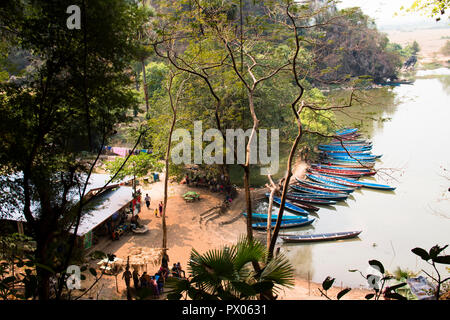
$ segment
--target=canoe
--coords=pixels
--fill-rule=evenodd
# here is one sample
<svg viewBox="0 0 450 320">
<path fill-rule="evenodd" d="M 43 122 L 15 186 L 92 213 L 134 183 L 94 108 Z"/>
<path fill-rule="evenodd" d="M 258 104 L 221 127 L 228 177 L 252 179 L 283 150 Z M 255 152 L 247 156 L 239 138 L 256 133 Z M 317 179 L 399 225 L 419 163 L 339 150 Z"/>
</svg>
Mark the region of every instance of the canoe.
<svg viewBox="0 0 450 320">
<path fill-rule="evenodd" d="M 326 151 L 324 152 L 331 151 L 335 151 L 346 152 L 346 150 L 349 151 L 371 151 L 373 147 L 369 146 L 349 146 L 344 148 L 340 146 L 335 146 L 319 145 L 318 148 L 321 151 Z"/>
<path fill-rule="evenodd" d="M 396 187 L 392 187 L 392 186 L 374 183 L 366 182 L 358 180 L 353 180 L 341 177 L 332 177 L 335 179 L 340 180 L 343 182 L 357 183 L 363 187 L 382 190 L 387 190 L 391 191 L 396 189 Z M 331 178 L 331 176 L 325 175 L 325 177 L 330 178 Z"/>
<path fill-rule="evenodd" d="M 311 167 L 316 168 L 332 169 L 337 170 L 348 170 L 360 172 L 370 172 L 371 170 L 372 169 L 366 168 L 359 168 L 353 167 L 353 168 L 337 166 L 333 166 L 321 164 L 311 164 Z"/>
<path fill-rule="evenodd" d="M 315 174 L 322 174 L 322 173 L 331 175 L 355 178 L 359 178 L 365 175 L 372 175 L 372 173 L 371 172 L 365 173 L 366 172 L 348 171 L 336 170 L 328 169 L 312 168 L 308 168 L 307 171 L 312 173 Z M 377 172 L 373 172 L 374 175 Z"/>
<path fill-rule="evenodd" d="M 352 181 L 353 182 L 338 179 L 334 177 L 321 175 L 307 174 L 306 176 L 311 179 L 315 181 L 329 183 L 340 185 L 343 185 L 356 188 L 360 188 L 361 184 L 358 183 L 360 182 Z"/>
<path fill-rule="evenodd" d="M 335 160 L 329 159 L 324 159 L 320 161 L 323 164 L 330 165 L 334 165 L 348 167 L 367 168 L 373 168 L 375 164 L 375 162 L 370 162 L 364 161 L 366 162 L 351 161 L 341 160 L 333 159 Z"/>
<path fill-rule="evenodd" d="M 321 199 L 315 198 L 301 197 L 293 195 L 287 194 L 287 199 L 296 203 L 298 202 L 302 203 L 326 205 L 332 205 L 337 203 L 337 201 L 328 199 Z"/>
<path fill-rule="evenodd" d="M 306 199 L 325 200 L 332 200 L 336 201 L 345 200 L 348 198 L 348 194 L 340 195 L 342 194 L 331 195 L 315 194 L 303 192 L 289 192 L 288 191 L 287 196 L 292 197 L 297 197 Z"/>
<path fill-rule="evenodd" d="M 312 170 L 319 172 L 322 172 L 328 174 L 333 175 L 335 174 L 344 176 L 346 175 L 351 176 L 355 176 L 359 177 L 364 176 L 371 176 L 376 174 L 376 171 L 367 169 L 367 167 L 365 171 L 361 170 L 355 170 L 347 168 L 337 169 L 332 169 L 317 167 L 312 167 L 307 169 Z"/>
<path fill-rule="evenodd" d="M 321 144 L 325 146 L 336 147 L 344 148 L 353 147 L 361 147 L 368 146 L 372 147 L 373 146 L 372 142 L 359 142 L 355 140 L 350 140 L 349 139 L 350 143 L 342 141 L 344 142 L 340 143 L 342 142 L 333 142 L 325 144 Z M 353 141 L 353 143 L 350 142 Z"/>
<path fill-rule="evenodd" d="M 336 150 L 320 150 L 321 153 L 334 154 L 345 154 L 349 153 L 353 155 L 353 154 L 366 155 L 370 155 L 372 151 L 370 150 L 350 150 L 338 149 Z"/>
<path fill-rule="evenodd" d="M 381 157 L 381 155 L 364 154 L 364 155 L 357 154 L 353 154 L 349 155 L 345 153 L 337 154 L 331 154 L 325 153 L 320 155 L 322 158 L 339 159 L 345 160 L 348 159 L 355 159 L 369 161 L 373 161 Z"/>
<path fill-rule="evenodd" d="M 344 139 L 342 142 L 339 140 L 333 140 L 329 143 L 327 144 L 334 145 L 340 145 L 345 144 L 343 145 L 356 144 L 372 144 L 372 142 L 368 140 L 363 139 L 359 139 L 351 140 Z"/>
<path fill-rule="evenodd" d="M 347 239 L 354 238 L 358 236 L 362 231 L 351 231 L 349 232 L 326 233 L 319 234 L 305 235 L 281 235 L 280 238 L 285 242 L 312 242 L 327 241 Z"/>
<path fill-rule="evenodd" d="M 347 195 L 347 193 L 343 191 L 339 191 L 335 190 L 331 191 L 320 190 L 308 187 L 307 186 L 297 185 L 291 184 L 293 185 L 290 185 L 291 188 L 299 192 L 316 194 L 331 195 Z"/>
<path fill-rule="evenodd" d="M 302 185 L 312 188 L 325 191 L 342 191 L 348 193 L 354 192 L 355 188 L 342 186 L 340 185 L 333 186 L 328 184 L 321 183 L 308 180 L 303 180 L 296 178 L 297 182 Z"/>
<path fill-rule="evenodd" d="M 311 224 L 314 222 L 315 218 L 310 218 L 312 219 L 294 220 L 286 221 L 282 221 L 280 225 L 280 228 L 292 228 L 306 226 Z M 263 222 L 259 223 L 254 223 L 252 224 L 252 228 L 257 229 L 267 229 L 267 224 L 266 222 Z M 271 222 L 271 228 L 274 228 L 276 224 L 276 221 L 272 221 L 274 222 Z"/>
<path fill-rule="evenodd" d="M 339 136 L 343 135 L 347 135 L 356 133 L 359 129 L 357 128 L 343 128 L 345 129 L 341 129 L 336 131 L 336 135 L 340 135 Z"/>
<path fill-rule="evenodd" d="M 289 220 L 296 220 L 307 219 L 306 217 L 302 218 L 298 216 L 294 215 L 290 215 L 289 213 L 285 212 L 283 214 L 282 221 Z M 268 216 L 268 214 L 256 213 L 252 213 L 252 219 L 255 220 L 267 220 Z M 277 220 L 278 216 L 277 214 L 272 214 L 271 219 L 272 220 Z M 244 212 L 241 214 L 245 217 L 247 217 L 247 213 L 245 212 Z"/>
<path fill-rule="evenodd" d="M 309 212 L 302 208 L 293 204 L 286 202 L 284 208 L 288 210 L 301 215 L 305 215 L 305 216 L 309 215 Z M 281 203 L 281 198 L 277 197 L 274 197 L 273 200 L 274 203 L 278 205 L 282 204 Z M 266 193 L 266 197 L 270 198 L 270 193 Z"/>
</svg>

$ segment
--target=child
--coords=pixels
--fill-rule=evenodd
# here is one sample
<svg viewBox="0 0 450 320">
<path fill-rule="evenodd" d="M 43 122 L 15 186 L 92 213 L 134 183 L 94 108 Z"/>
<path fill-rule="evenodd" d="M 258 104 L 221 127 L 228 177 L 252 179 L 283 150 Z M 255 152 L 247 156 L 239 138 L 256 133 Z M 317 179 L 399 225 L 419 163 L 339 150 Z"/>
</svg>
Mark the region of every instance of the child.
<svg viewBox="0 0 450 320">
<path fill-rule="evenodd" d="M 155 217 L 158 217 L 158 210 L 159 209 L 155 208 L 154 213 L 155 213 Z"/>
<path fill-rule="evenodd" d="M 159 204 L 159 211 L 161 217 L 162 215 L 163 207 L 163 203 L 162 200 Z"/>
</svg>

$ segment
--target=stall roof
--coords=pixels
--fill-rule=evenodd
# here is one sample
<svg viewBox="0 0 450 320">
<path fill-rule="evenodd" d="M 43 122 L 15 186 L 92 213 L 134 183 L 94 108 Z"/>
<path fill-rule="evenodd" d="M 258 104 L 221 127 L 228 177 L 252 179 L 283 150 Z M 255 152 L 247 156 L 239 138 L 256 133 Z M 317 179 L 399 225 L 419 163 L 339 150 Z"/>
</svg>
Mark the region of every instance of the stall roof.
<svg viewBox="0 0 450 320">
<path fill-rule="evenodd" d="M 103 192 L 90 202 L 83 211 L 83 213 L 77 233 L 77 235 L 82 236 L 103 222 L 113 214 L 132 200 L 132 187 L 122 186 L 114 189 L 107 190 Z M 0 212 L 0 219 L 15 221 L 27 222 L 23 213 L 23 209 L 18 207 L 14 207 L 12 208 L 6 208 Z M 88 186 L 86 194 L 90 191 L 104 186 L 105 183 L 109 180 L 109 176 L 104 174 L 92 174 Z M 32 214 L 35 218 L 38 216 L 39 206 L 37 202 L 31 202 L 31 208 Z M 74 194 L 73 201 L 79 201 L 79 197 L 75 192 Z M 18 173 L 14 178 L 21 178 L 22 174 Z"/>
<path fill-rule="evenodd" d="M 77 232 L 77 236 L 82 236 L 92 230 L 105 221 L 116 212 L 129 203 L 132 199 L 132 187 L 121 186 L 114 189 L 110 190 L 104 192 L 89 203 L 83 212 Z"/>
</svg>

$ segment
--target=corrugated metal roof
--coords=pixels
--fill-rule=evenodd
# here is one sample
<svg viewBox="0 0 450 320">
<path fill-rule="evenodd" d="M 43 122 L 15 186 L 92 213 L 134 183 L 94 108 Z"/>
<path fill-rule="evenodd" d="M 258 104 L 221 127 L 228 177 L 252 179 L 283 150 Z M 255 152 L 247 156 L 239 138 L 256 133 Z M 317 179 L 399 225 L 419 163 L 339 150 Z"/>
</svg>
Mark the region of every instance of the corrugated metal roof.
<svg viewBox="0 0 450 320">
<path fill-rule="evenodd" d="M 132 200 L 132 187 L 123 186 L 106 191 L 94 199 L 83 209 L 83 213 L 77 233 L 77 235 L 82 236 L 103 222 L 120 209 Z M 104 186 L 109 180 L 109 175 L 105 174 L 92 174 L 88 186 L 86 194 L 92 189 L 96 189 Z M 0 219 L 26 222 L 23 212 L 23 208 L 8 209 L 6 213 L 0 214 Z M 37 202 L 32 202 L 31 207 L 33 217 L 38 217 L 39 205 Z M 72 199 L 75 203 L 79 201 L 79 195 L 75 192 Z M 15 176 L 20 179 L 20 174 Z M 118 184 L 116 182 L 111 184 Z"/>
</svg>

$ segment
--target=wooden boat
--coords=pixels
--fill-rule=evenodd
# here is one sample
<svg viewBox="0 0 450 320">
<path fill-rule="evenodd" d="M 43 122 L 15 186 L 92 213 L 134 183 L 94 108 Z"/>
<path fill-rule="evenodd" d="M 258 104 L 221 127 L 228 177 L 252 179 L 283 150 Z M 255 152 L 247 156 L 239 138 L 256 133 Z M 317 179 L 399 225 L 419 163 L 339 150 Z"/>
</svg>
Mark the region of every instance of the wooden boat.
<svg viewBox="0 0 450 320">
<path fill-rule="evenodd" d="M 351 231 L 349 232 L 326 233 L 319 234 L 305 235 L 281 235 L 280 238 L 285 242 L 295 243 L 302 242 L 310 242 L 329 241 L 347 239 L 354 238 L 358 236 L 362 231 Z"/>
<path fill-rule="evenodd" d="M 328 174 L 333 175 L 335 174 L 345 176 L 355 176 L 359 177 L 364 176 L 371 176 L 376 174 L 376 172 L 377 171 L 366 168 L 366 170 L 355 170 L 347 168 L 337 169 L 331 169 L 319 167 L 312 167 L 308 169 L 311 170 Z"/>
<path fill-rule="evenodd" d="M 321 173 L 339 176 L 347 177 L 351 177 L 358 178 L 364 176 L 365 174 L 364 172 L 350 171 L 345 171 L 326 169 L 312 168 L 308 168 L 307 171 L 312 173 L 315 174 L 323 174 Z M 375 174 L 375 173 L 376 172 L 372 173 Z"/>
<path fill-rule="evenodd" d="M 339 191 L 335 190 L 331 191 L 320 190 L 308 187 L 307 186 L 297 185 L 291 184 L 293 185 L 290 185 L 291 188 L 299 192 L 316 194 L 333 195 L 347 195 L 347 193 L 343 191 Z"/>
<path fill-rule="evenodd" d="M 361 186 L 362 185 L 355 181 L 350 182 L 350 181 L 341 180 L 331 176 L 318 175 L 312 174 L 307 174 L 307 177 L 315 181 L 334 184 L 343 185 L 356 188 L 360 188 Z"/>
<path fill-rule="evenodd" d="M 347 154 L 341 153 L 343 154 L 322 154 L 321 157 L 324 158 L 343 160 L 351 159 L 355 159 L 365 161 L 373 161 L 377 159 L 382 156 L 367 154 L 363 155 L 357 154 L 351 154 L 351 156 Z"/>
<path fill-rule="evenodd" d="M 287 199 L 296 203 L 306 203 L 311 204 L 328 205 L 332 205 L 337 203 L 337 201 L 328 199 L 324 199 L 312 198 L 296 196 L 291 194 L 287 194 Z"/>
<path fill-rule="evenodd" d="M 323 145 L 323 144 L 318 146 L 318 149 L 324 151 L 332 150 L 337 151 L 345 152 L 345 150 L 356 151 L 368 151 L 372 149 L 372 146 L 363 145 L 359 146 L 345 146 L 345 148 L 341 146 L 333 145 Z"/>
<path fill-rule="evenodd" d="M 282 221 L 280 225 L 280 228 L 293 228 L 305 226 L 312 224 L 315 220 L 315 218 L 310 218 L 312 219 L 292 220 L 286 221 Z M 259 223 L 254 223 L 252 224 L 252 228 L 257 229 L 267 229 L 267 224 L 266 222 L 263 222 Z M 276 221 L 272 221 L 274 222 L 271 222 L 271 228 L 274 228 L 276 224 Z"/>
<path fill-rule="evenodd" d="M 396 189 L 396 187 L 392 187 L 392 186 L 374 183 L 366 182 L 358 180 L 357 181 L 341 177 L 332 177 L 335 179 L 340 180 L 343 182 L 357 183 L 363 187 L 382 190 L 387 190 L 391 191 Z M 325 175 L 325 177 L 327 177 L 331 178 L 331 176 Z"/>
<path fill-rule="evenodd" d="M 352 193 L 355 189 L 356 188 L 342 186 L 338 185 L 334 186 L 322 183 L 312 181 L 308 180 L 303 180 L 296 178 L 297 182 L 302 185 L 312 188 L 325 191 L 342 191 L 348 193 Z"/>
<path fill-rule="evenodd" d="M 335 160 L 329 159 L 323 159 L 321 162 L 322 164 L 333 165 L 341 166 L 346 167 L 369 168 L 373 168 L 375 164 L 375 162 L 365 162 L 351 161 L 341 160 L 333 159 Z"/>
<path fill-rule="evenodd" d="M 294 220 L 307 219 L 306 217 L 304 218 L 300 218 L 299 216 L 293 215 L 288 214 L 290 213 L 284 212 L 283 214 L 282 221 L 290 220 Z M 252 213 L 252 219 L 255 220 L 267 220 L 268 216 L 268 214 L 256 213 Z M 271 219 L 272 220 L 277 220 L 278 216 L 277 214 L 272 214 Z M 243 211 L 242 215 L 246 217 L 247 217 L 247 213 Z"/>
<path fill-rule="evenodd" d="M 345 129 L 338 130 L 336 131 L 336 135 L 342 136 L 343 135 L 347 135 L 354 134 L 360 129 L 356 128 L 343 128 Z"/>
<path fill-rule="evenodd" d="M 352 155 L 354 154 L 367 155 L 371 154 L 372 151 L 370 150 L 346 150 L 340 149 L 338 150 L 320 150 L 321 153 L 325 154 L 346 154 L 350 153 Z"/>
<path fill-rule="evenodd" d="M 343 145 L 360 144 L 372 144 L 372 142 L 368 140 L 362 139 L 358 139 L 352 140 L 346 139 L 342 141 L 334 139 L 329 143 L 327 144 L 332 145 L 340 145 L 345 144 Z"/>
<path fill-rule="evenodd" d="M 293 204 L 286 202 L 284 208 L 288 210 L 301 215 L 305 215 L 305 216 L 309 215 L 309 212 L 302 208 Z M 274 203 L 278 205 L 281 205 L 281 198 L 277 197 L 274 197 L 273 200 Z M 270 198 L 270 193 L 266 193 L 266 197 Z"/>
<path fill-rule="evenodd" d="M 348 194 L 341 195 L 339 194 L 333 195 L 329 195 L 315 194 L 303 192 L 289 192 L 288 191 L 287 196 L 292 197 L 296 197 L 308 199 L 331 200 L 339 201 L 348 199 Z"/>
<path fill-rule="evenodd" d="M 311 164 L 311 167 L 316 168 L 332 169 L 337 170 L 348 170 L 360 172 L 370 172 L 371 170 L 372 169 L 366 168 L 358 168 L 354 167 L 349 169 L 349 167 L 333 166 L 321 164 Z"/>
</svg>

